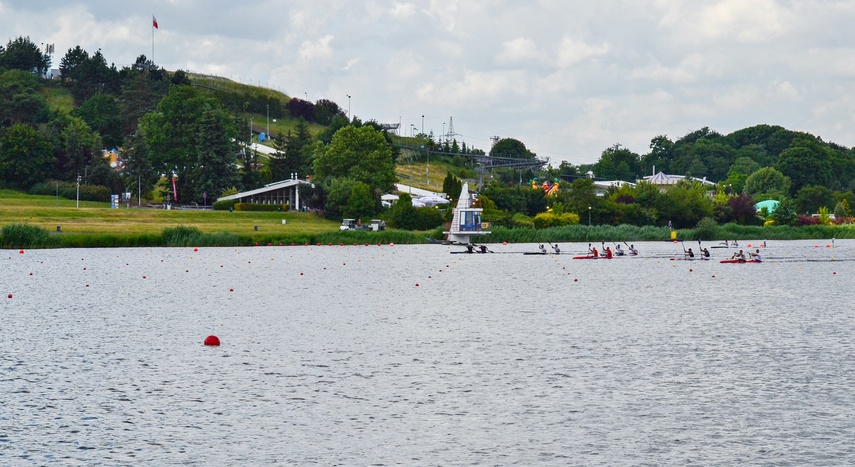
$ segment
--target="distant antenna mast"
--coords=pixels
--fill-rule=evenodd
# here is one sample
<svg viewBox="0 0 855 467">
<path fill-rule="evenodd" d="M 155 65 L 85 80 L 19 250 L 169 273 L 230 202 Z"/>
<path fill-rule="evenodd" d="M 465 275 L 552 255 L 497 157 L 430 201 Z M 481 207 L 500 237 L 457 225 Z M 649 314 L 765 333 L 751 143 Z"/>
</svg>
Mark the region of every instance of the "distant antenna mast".
<svg viewBox="0 0 855 467">
<path fill-rule="evenodd" d="M 453 141 L 458 134 L 455 132 L 453 124 L 453 117 L 450 117 L 448 130 L 445 135 L 445 140 L 448 141 Z"/>
</svg>

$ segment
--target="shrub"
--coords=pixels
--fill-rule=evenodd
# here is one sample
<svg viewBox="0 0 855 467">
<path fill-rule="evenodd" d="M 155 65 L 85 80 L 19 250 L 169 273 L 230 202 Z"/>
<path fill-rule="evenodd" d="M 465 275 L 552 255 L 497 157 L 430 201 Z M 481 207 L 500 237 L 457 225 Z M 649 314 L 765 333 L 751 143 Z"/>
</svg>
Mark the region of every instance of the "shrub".
<svg viewBox="0 0 855 467">
<path fill-rule="evenodd" d="M 234 209 L 235 204 L 237 204 L 237 200 L 226 200 L 222 201 L 218 201 L 213 204 L 212 207 L 215 210 L 220 210 L 225 211 L 230 209 Z"/>
<path fill-rule="evenodd" d="M 37 184 L 30 188 L 29 193 L 39 195 L 58 195 L 66 199 L 77 199 L 78 193 L 77 183 L 60 181 L 50 180 L 45 182 Z M 79 185 L 79 199 L 85 201 L 108 202 L 110 201 L 111 190 L 107 187 L 95 185 Z"/>
<path fill-rule="evenodd" d="M 544 213 L 539 213 L 534 217 L 533 222 L 535 229 L 541 229 L 548 228 L 558 226 L 559 219 L 556 215 L 551 213 L 543 212 Z"/>
<path fill-rule="evenodd" d="M 820 219 L 817 217 L 807 216 L 798 216 L 796 224 L 798 226 L 811 226 L 820 224 Z"/>
<path fill-rule="evenodd" d="M 266 212 L 287 211 L 290 205 L 286 204 L 268 204 L 246 203 L 234 203 L 234 211 L 261 212 Z"/>
<path fill-rule="evenodd" d="M 521 213 L 515 213 L 511 218 L 511 228 L 527 228 L 531 229 L 535 228 L 534 221 L 529 217 Z"/>
<path fill-rule="evenodd" d="M 712 240 L 717 238 L 718 225 L 714 219 L 710 217 L 705 217 L 699 221 L 695 229 L 695 237 L 699 240 Z"/>
</svg>

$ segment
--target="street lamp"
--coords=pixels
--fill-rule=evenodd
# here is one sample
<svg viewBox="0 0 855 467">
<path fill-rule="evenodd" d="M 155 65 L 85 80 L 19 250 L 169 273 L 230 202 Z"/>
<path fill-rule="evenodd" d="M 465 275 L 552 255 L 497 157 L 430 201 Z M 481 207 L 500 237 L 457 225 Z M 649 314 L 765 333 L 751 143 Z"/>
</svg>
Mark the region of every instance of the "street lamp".
<svg viewBox="0 0 855 467">
<path fill-rule="evenodd" d="M 426 186 L 430 185 L 429 184 L 429 152 L 426 152 Z M 425 146 L 424 143 L 423 139 L 424 133 L 424 115 L 422 115 L 421 134 L 421 147 L 423 150 Z"/>
<path fill-rule="evenodd" d="M 592 207 L 590 206 L 588 206 L 588 213 L 589 223 L 589 227 L 591 227 L 591 211 Z"/>
<path fill-rule="evenodd" d="M 351 113 L 351 95 L 348 94 L 347 96 L 348 100 L 348 117 L 351 122 L 353 121 Z"/>
</svg>

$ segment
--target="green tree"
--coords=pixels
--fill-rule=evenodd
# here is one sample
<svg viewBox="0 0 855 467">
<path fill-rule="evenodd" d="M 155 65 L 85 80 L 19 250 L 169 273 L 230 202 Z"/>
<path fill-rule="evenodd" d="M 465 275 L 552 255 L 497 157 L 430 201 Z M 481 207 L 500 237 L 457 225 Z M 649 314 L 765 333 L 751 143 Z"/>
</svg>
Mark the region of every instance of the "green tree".
<svg viewBox="0 0 855 467">
<path fill-rule="evenodd" d="M 58 161 L 58 170 L 62 178 L 69 180 L 75 179 L 77 175 L 87 174 L 97 165 L 104 162 L 101 151 L 102 143 L 100 136 L 89 127 L 86 122 L 79 118 L 69 116 L 59 119 L 57 122 L 62 128 L 59 134 L 58 145 L 59 154 Z M 88 184 L 88 179 L 83 182 Z"/>
<path fill-rule="evenodd" d="M 690 182 L 686 180 L 682 180 L 665 192 L 658 207 L 660 222 L 671 221 L 676 228 L 687 228 L 695 226 L 701 219 L 712 215 L 712 204 L 703 185 L 698 182 Z"/>
<path fill-rule="evenodd" d="M 616 144 L 602 152 L 599 160 L 595 165 L 594 171 L 598 177 L 610 180 L 616 180 L 633 181 L 640 177 L 640 157 L 626 148 L 621 147 L 619 144 Z"/>
<path fill-rule="evenodd" d="M 338 131 L 329 145 L 319 145 L 314 151 L 314 175 L 316 179 L 337 178 L 346 177 L 361 182 L 385 192 L 391 190 L 397 178 L 395 172 L 395 166 L 392 160 L 392 152 L 382 135 L 369 126 L 358 128 L 348 126 Z"/>
<path fill-rule="evenodd" d="M 12 70 L 19 70 L 40 76 L 44 76 L 50 67 L 51 61 L 49 55 L 44 53 L 27 37 L 19 36 L 18 38 L 9 41 L 5 48 L 0 48 L 0 68 L 4 68 Z"/>
<path fill-rule="evenodd" d="M 205 112 L 220 109 L 217 99 L 202 94 L 194 88 L 186 86 L 175 86 L 170 88 L 169 93 L 158 103 L 157 112 L 148 113 L 141 119 L 136 137 L 144 139 L 144 148 L 148 150 L 146 157 L 150 160 L 140 165 L 144 166 L 150 164 L 156 171 L 169 177 L 173 175 L 177 176 L 176 184 L 179 202 L 195 201 L 197 193 L 193 186 L 193 174 L 197 167 L 199 145 L 206 146 L 200 139 L 214 138 L 213 146 L 217 146 L 216 141 L 222 140 L 222 135 L 200 131 L 200 123 Z M 245 161 L 248 167 L 252 161 Z"/>
<path fill-rule="evenodd" d="M 821 207 L 833 207 L 836 203 L 834 193 L 828 187 L 817 185 L 802 187 L 796 194 L 795 200 L 797 211 L 805 214 L 818 212 Z"/>
<path fill-rule="evenodd" d="M 17 123 L 33 123 L 45 121 L 49 112 L 45 99 L 40 92 L 38 80 L 32 73 L 18 70 L 10 70 L 4 71 L 0 70 L 0 127 L 7 126 Z"/>
<path fill-rule="evenodd" d="M 744 193 L 752 196 L 764 195 L 778 197 L 784 196 L 789 192 L 791 183 L 789 178 L 779 171 L 771 167 L 765 167 L 756 171 L 747 177 L 745 181 Z"/>
<path fill-rule="evenodd" d="M 376 213 L 376 203 L 372 194 L 371 187 L 364 183 L 356 182 L 352 187 L 351 192 L 346 205 L 343 210 L 344 217 L 357 219 L 364 218 L 368 220 Z"/>
<path fill-rule="evenodd" d="M 781 153 L 775 167 L 782 173 L 792 180 L 792 191 L 797 192 L 802 188 L 809 185 L 818 185 L 829 186 L 832 179 L 831 163 L 828 151 L 805 139 L 799 139 L 794 142 L 792 146 Z"/>
<path fill-rule="evenodd" d="M 122 111 L 118 101 L 115 96 L 108 94 L 98 94 L 84 101 L 81 106 L 73 111 L 72 115 L 80 118 L 89 125 L 90 128 L 100 134 L 104 144 L 108 147 L 113 148 L 121 146 L 123 139 L 123 124 Z"/>
<path fill-rule="evenodd" d="M 652 139 L 649 146 L 650 152 L 642 157 L 640 163 L 640 170 L 644 173 L 652 173 L 654 170 L 668 173 L 670 169 L 670 164 L 673 159 L 673 153 L 674 143 L 664 135 L 658 135 Z"/>
<path fill-rule="evenodd" d="M 527 149 L 525 145 L 521 141 L 511 138 L 503 138 L 496 142 L 488 154 L 492 157 L 497 157 L 521 159 L 533 159 L 537 156 Z"/>
<path fill-rule="evenodd" d="M 790 197 L 783 197 L 780 201 L 776 209 L 771 213 L 770 218 L 778 225 L 796 225 L 798 218 L 795 203 Z"/>
<path fill-rule="evenodd" d="M 35 184 L 44 181 L 50 172 L 55 162 L 49 142 L 43 135 L 28 125 L 22 124 L 14 124 L 4 132 L 0 138 L 0 179 L 10 186 L 26 189 Z"/>
<path fill-rule="evenodd" d="M 192 185 L 188 183 L 190 191 L 189 195 L 190 199 L 203 200 L 203 193 L 212 198 L 237 183 L 238 175 L 234 165 L 237 151 L 235 140 L 236 132 L 231 116 L 224 110 L 217 108 L 213 108 L 203 112 L 198 122 L 196 131 L 197 137 L 195 164 L 190 172 Z"/>
</svg>

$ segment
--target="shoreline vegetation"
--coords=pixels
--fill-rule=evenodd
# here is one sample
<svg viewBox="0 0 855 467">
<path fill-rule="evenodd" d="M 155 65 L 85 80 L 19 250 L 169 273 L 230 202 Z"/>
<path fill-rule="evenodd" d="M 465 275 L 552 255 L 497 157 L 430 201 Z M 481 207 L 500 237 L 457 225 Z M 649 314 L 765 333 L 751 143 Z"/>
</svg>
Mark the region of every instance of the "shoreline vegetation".
<svg viewBox="0 0 855 467">
<path fill-rule="evenodd" d="M 391 229 L 379 232 L 363 231 L 340 231 L 336 222 L 325 219 L 313 213 L 285 212 L 238 212 L 203 210 L 170 210 L 130 207 L 111 209 L 107 203 L 81 202 L 78 209 L 76 201 L 48 196 L 24 195 L 9 191 L 0 191 L 0 249 L 42 248 L 176 247 L 257 246 L 272 245 L 421 244 L 443 239 L 442 227 L 427 231 L 411 231 Z M 494 227 L 491 234 L 473 239 L 476 243 L 534 243 L 671 241 L 672 232 L 668 227 L 620 225 L 572 225 L 542 229 Z M 769 226 L 746 226 L 730 223 L 713 227 L 674 230 L 681 241 L 761 240 L 832 239 L 855 238 L 855 225 Z"/>
</svg>

